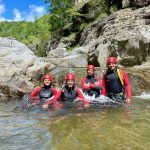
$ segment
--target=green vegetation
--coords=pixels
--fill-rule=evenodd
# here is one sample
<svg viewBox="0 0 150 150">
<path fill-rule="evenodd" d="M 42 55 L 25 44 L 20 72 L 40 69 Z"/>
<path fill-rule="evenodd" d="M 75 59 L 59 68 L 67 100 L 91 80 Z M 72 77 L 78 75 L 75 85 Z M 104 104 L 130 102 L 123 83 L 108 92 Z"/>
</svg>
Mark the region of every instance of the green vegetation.
<svg viewBox="0 0 150 150">
<path fill-rule="evenodd" d="M 23 21 L 17 22 L 9 22 L 3 21 L 5 22 L 0 22 L 0 37 L 12 37 L 21 42 L 27 45 L 33 44 L 33 45 L 37 46 L 37 50 L 34 52 L 39 56 L 45 56 L 45 46 L 50 36 L 50 30 L 49 32 L 50 24 L 48 23 L 49 19 L 49 15 L 47 15 L 43 17 L 39 19 L 38 19 L 34 22 L 27 22 Z"/>
<path fill-rule="evenodd" d="M 69 48 L 67 49 L 72 50 L 74 46 L 75 47 L 79 46 L 80 34 L 83 32 L 81 32 L 89 23 L 99 19 L 101 19 L 105 17 L 112 12 L 115 11 L 121 7 L 120 2 L 119 2 L 115 0 L 90 0 L 87 2 L 82 2 L 77 4 L 78 0 L 45 0 L 45 3 L 48 8 L 49 11 L 49 15 L 46 15 L 39 19 L 33 22 L 27 22 L 23 21 L 17 22 L 0 22 L 0 37 L 11 37 L 15 38 L 19 41 L 29 46 L 30 47 L 31 46 L 35 48 L 35 52 L 33 52 L 39 56 L 46 56 L 46 51 L 45 49 L 48 41 L 50 37 L 55 37 L 55 40 L 59 41 L 62 37 L 67 37 L 69 42 L 71 43 Z"/>
<path fill-rule="evenodd" d="M 75 0 L 60 0 L 62 1 L 58 0 L 45 0 L 45 2 L 48 6 L 49 11 L 50 13 L 50 17 L 51 31 L 55 31 L 59 29 L 61 29 L 70 22 L 71 22 L 72 18 L 72 9 L 71 9 L 74 5 L 75 4 Z"/>
<path fill-rule="evenodd" d="M 78 32 L 81 28 L 81 24 L 85 24 L 95 20 L 98 16 L 104 13 L 106 13 L 106 4 L 105 0 L 89 0 L 89 2 L 85 3 L 76 4 L 74 3 L 78 0 L 47 0 L 45 1 L 48 6 L 50 15 L 50 22 L 51 26 L 50 30 L 52 33 L 53 34 L 58 34 L 63 36 L 67 36 L 73 32 Z"/>
<path fill-rule="evenodd" d="M 50 21 L 49 21 L 51 26 L 50 30 L 52 38 L 58 39 L 56 40 L 58 41 L 63 37 L 68 37 L 69 40 L 71 44 L 70 45 L 67 49 L 71 50 L 75 47 L 79 46 L 80 35 L 82 30 L 91 22 L 95 21 L 98 18 L 102 18 L 105 16 L 107 16 L 106 11 L 106 4 L 105 0 L 90 0 L 87 2 L 82 2 L 77 4 L 77 0 L 47 0 L 45 1 L 49 9 L 50 17 Z M 74 40 L 73 38 L 74 36 Z"/>
</svg>

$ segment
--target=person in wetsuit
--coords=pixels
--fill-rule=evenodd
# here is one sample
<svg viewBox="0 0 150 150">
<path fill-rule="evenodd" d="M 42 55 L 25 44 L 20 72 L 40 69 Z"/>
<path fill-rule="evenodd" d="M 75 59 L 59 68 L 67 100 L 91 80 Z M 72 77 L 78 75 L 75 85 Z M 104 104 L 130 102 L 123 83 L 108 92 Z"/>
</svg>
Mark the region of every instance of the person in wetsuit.
<svg viewBox="0 0 150 150">
<path fill-rule="evenodd" d="M 102 90 L 102 95 L 108 96 L 110 98 L 114 100 L 123 101 L 121 100 L 126 100 L 127 103 L 130 103 L 131 99 L 131 88 L 129 80 L 127 75 L 125 71 L 117 67 L 117 58 L 113 57 L 109 57 L 107 60 L 107 69 L 105 73 L 103 74 L 102 83 L 102 84 L 104 88 Z"/>
<path fill-rule="evenodd" d="M 58 91 L 57 95 L 51 100 L 47 102 L 44 106 L 44 108 L 48 108 L 48 106 L 57 101 L 61 101 L 59 102 L 63 105 L 62 106 L 66 104 L 66 103 L 70 103 L 70 104 L 74 102 L 77 98 L 82 102 L 83 102 L 84 107 L 88 107 L 89 105 L 88 101 L 86 100 L 85 99 L 82 94 L 78 87 L 75 84 L 75 75 L 72 73 L 68 73 L 66 76 L 66 82 L 64 87 Z"/>
<path fill-rule="evenodd" d="M 43 85 L 36 88 L 31 92 L 30 96 L 31 102 L 40 104 L 41 105 L 43 105 L 44 104 L 57 94 L 57 90 L 52 86 L 52 77 L 51 75 L 47 73 L 48 74 L 46 74 L 42 77 L 43 81 Z"/>
<path fill-rule="evenodd" d="M 82 84 L 81 82 L 82 89 L 84 93 L 89 95 L 90 96 L 96 95 L 94 96 L 96 97 L 100 96 L 102 88 L 101 81 L 99 77 L 95 76 L 94 71 L 95 73 L 95 66 L 93 65 L 88 65 L 87 68 L 87 75 L 86 77 L 82 79 Z"/>
</svg>

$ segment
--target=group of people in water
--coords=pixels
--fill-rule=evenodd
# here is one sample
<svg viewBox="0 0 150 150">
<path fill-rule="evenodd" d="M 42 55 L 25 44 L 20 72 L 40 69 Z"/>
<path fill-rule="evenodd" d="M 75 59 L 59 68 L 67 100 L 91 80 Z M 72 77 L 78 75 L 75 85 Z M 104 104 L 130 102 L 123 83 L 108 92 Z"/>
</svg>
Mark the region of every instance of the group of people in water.
<svg viewBox="0 0 150 150">
<path fill-rule="evenodd" d="M 53 88 L 52 80 L 53 80 L 51 75 L 47 73 L 43 77 L 43 85 L 34 89 L 32 93 L 31 91 L 30 98 L 30 100 L 34 103 L 35 101 L 39 101 L 44 109 L 51 107 L 55 109 L 58 109 L 63 107 L 66 102 L 72 103 L 78 98 L 85 108 L 89 106 L 89 102 L 85 97 L 83 93 L 87 94 L 87 95 L 91 96 L 95 95 L 96 98 L 102 95 L 106 96 L 112 99 L 112 100 L 121 101 L 125 101 L 129 104 L 131 101 L 131 88 L 129 80 L 125 71 L 122 70 L 117 67 L 117 58 L 113 57 L 109 57 L 107 60 L 107 69 L 103 75 L 102 80 L 97 76 L 95 74 L 95 70 L 96 70 L 95 66 L 91 64 L 87 66 L 87 75 L 86 77 L 82 79 L 81 86 L 82 91 L 76 86 L 75 81 L 75 74 L 71 73 L 66 74 L 65 83 L 64 87 L 57 91 L 54 86 Z"/>
</svg>

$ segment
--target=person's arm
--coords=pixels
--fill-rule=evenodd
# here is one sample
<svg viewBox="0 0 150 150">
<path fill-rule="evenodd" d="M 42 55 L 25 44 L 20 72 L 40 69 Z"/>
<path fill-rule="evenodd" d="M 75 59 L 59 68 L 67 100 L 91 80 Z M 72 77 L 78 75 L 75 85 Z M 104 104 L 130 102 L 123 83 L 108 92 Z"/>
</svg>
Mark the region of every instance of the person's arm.
<svg viewBox="0 0 150 150">
<path fill-rule="evenodd" d="M 82 81 L 81 86 L 82 90 L 89 90 L 91 88 L 89 82 L 88 84 L 84 81 L 86 81 L 86 78 L 83 78 Z"/>
<path fill-rule="evenodd" d="M 41 87 L 38 87 L 33 90 L 35 91 L 32 91 L 30 95 L 30 99 L 33 101 L 37 99 L 37 96 L 41 89 Z"/>
<path fill-rule="evenodd" d="M 131 100 L 131 87 L 130 82 L 127 75 L 125 71 L 122 70 L 122 74 L 125 87 L 126 91 L 126 100 L 129 101 Z"/>
<path fill-rule="evenodd" d="M 50 105 L 56 101 L 59 100 L 60 96 L 61 97 L 62 90 L 61 90 L 58 92 L 57 93 L 54 97 L 55 98 L 53 98 L 44 104 L 45 106 Z"/>
<path fill-rule="evenodd" d="M 94 84 L 90 84 L 91 89 L 92 88 L 97 87 L 101 87 L 102 89 L 102 84 L 100 83 L 102 83 L 99 77 L 96 77 L 96 81 L 97 80 Z"/>
<path fill-rule="evenodd" d="M 77 87 L 76 91 L 77 89 L 78 98 L 83 101 L 84 105 L 88 106 L 89 104 L 90 103 L 86 100 L 85 99 L 83 95 L 79 89 Z"/>
<path fill-rule="evenodd" d="M 52 93 L 53 91 L 54 96 L 57 95 L 57 90 L 54 88 L 52 88 Z"/>
<path fill-rule="evenodd" d="M 102 95 L 106 96 L 106 83 L 105 74 L 103 74 L 102 80 L 102 84 L 103 88 L 101 92 L 102 94 Z"/>
</svg>

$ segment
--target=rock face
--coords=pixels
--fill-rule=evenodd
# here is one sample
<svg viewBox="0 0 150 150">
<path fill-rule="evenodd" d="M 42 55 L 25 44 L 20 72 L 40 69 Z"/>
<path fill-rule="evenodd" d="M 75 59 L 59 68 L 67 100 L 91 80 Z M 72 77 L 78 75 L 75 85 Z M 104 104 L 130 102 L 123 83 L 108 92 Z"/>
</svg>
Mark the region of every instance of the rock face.
<svg viewBox="0 0 150 150">
<path fill-rule="evenodd" d="M 94 24 L 97 24 L 96 28 L 92 29 L 93 24 L 89 26 L 89 27 L 85 28 L 85 29 L 81 35 L 82 42 L 81 44 L 83 45 L 87 45 L 91 39 L 93 42 L 93 44 L 91 44 L 91 49 L 89 52 L 89 60 L 93 61 L 98 60 L 100 66 L 104 66 L 102 65 L 105 64 L 106 58 L 109 55 L 117 56 L 120 60 L 121 65 L 130 67 L 135 65 L 139 65 L 146 61 L 150 55 L 150 26 L 148 21 L 150 21 L 150 15 L 150 6 L 146 7 L 148 8 L 143 8 L 135 10 L 131 10 L 130 8 L 118 11 L 105 20 L 99 21 L 95 23 Z M 105 52 L 105 56 L 101 57 L 101 53 L 103 56 Z M 100 60 L 102 59 L 105 57 L 104 61 Z"/>
<path fill-rule="evenodd" d="M 78 35 L 79 45 L 81 46 L 82 50 L 79 48 L 78 52 L 81 53 L 83 52 L 87 54 L 87 59 L 88 63 L 92 63 L 103 68 L 107 67 L 106 66 L 106 59 L 109 55 L 118 57 L 120 61 L 120 64 L 126 67 L 131 67 L 135 65 L 139 65 L 147 61 L 147 60 L 150 55 L 150 6 L 146 6 L 148 7 L 145 7 L 133 10 L 130 8 L 125 9 L 118 11 L 107 18 L 105 19 L 96 21 L 86 26 Z M 54 44 L 50 45 L 50 50 L 52 50 L 48 56 L 50 58 L 50 54 L 60 51 L 57 49 L 66 48 L 70 44 L 66 40 L 64 44 L 63 41 L 65 40 L 59 39 L 60 40 L 56 42 L 52 42 L 56 44 Z M 58 56 L 53 55 L 53 59 L 58 58 Z M 71 55 L 74 53 L 68 53 L 65 57 L 69 55 Z M 86 60 L 86 57 L 82 58 Z M 74 48 L 73 51 L 75 50 Z"/>
<path fill-rule="evenodd" d="M 139 7 L 148 6 L 150 4 L 150 0 L 122 0 L 122 4 L 123 8 L 132 7 Z"/>
<path fill-rule="evenodd" d="M 150 4 L 150 0 L 130 0 L 131 7 L 132 6 L 137 7 L 141 7 L 146 6 Z"/>
<path fill-rule="evenodd" d="M 63 67 L 83 67 L 87 65 L 87 55 L 81 47 L 79 48 L 73 49 L 75 50 L 70 52 L 65 48 L 58 48 L 60 47 L 56 48 L 55 50 L 50 51 L 47 57 L 50 62 L 58 66 L 58 67 L 62 66 Z"/>
<path fill-rule="evenodd" d="M 25 46 L 25 45 L 20 43 L 14 39 L 6 38 L 0 38 L 0 99 L 3 100 L 10 98 L 16 98 L 20 97 L 21 94 L 29 92 L 33 89 L 34 85 L 31 81 L 32 80 L 37 79 L 37 77 L 45 72 L 45 69 L 53 67 L 54 65 L 49 64 L 42 62 L 40 62 L 40 59 L 35 56 L 32 51 Z"/>
<path fill-rule="evenodd" d="M 131 1 L 127 0 L 123 2 L 133 7 L 138 7 L 147 6 L 146 7 L 136 9 L 128 8 L 120 10 L 114 13 L 107 18 L 96 21 L 86 26 L 83 30 L 78 33 L 78 38 L 79 44 L 82 49 L 81 51 L 87 56 L 83 58 L 84 62 L 87 57 L 87 62 L 100 66 L 103 70 L 106 66 L 106 60 L 108 56 L 114 56 L 118 57 L 120 65 L 124 67 L 132 68 L 137 74 L 131 73 L 130 77 L 132 81 L 132 86 L 135 87 L 139 86 L 144 91 L 144 87 L 146 90 L 150 92 L 147 88 L 146 83 L 150 84 L 145 78 L 141 75 L 143 71 L 141 73 L 140 66 L 149 73 L 150 67 L 150 27 L 150 6 L 148 6 L 149 2 L 148 0 L 142 1 L 135 0 Z M 52 60 L 53 58 L 55 64 L 65 64 L 64 61 L 70 66 L 71 64 L 64 59 L 68 57 L 66 54 L 66 47 L 70 44 L 66 42 L 63 44 L 61 39 L 55 43 L 55 48 L 53 47 L 49 53 L 48 57 Z M 143 88 L 139 81 L 138 83 L 137 79 L 141 79 L 145 85 Z M 136 91 L 132 92 L 135 94 L 141 94 L 142 90 Z M 143 74 L 150 78 L 150 76 L 147 72 Z M 61 53 L 59 57 L 58 55 L 58 50 L 60 53 L 63 51 L 63 56 Z M 63 45 L 63 48 L 61 46 L 59 45 Z M 79 66 L 83 64 L 79 64 Z M 83 66 L 87 64 L 85 63 Z M 72 55 L 72 53 L 69 54 Z"/>
</svg>

